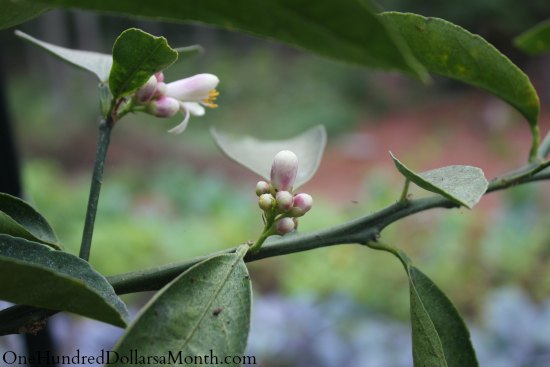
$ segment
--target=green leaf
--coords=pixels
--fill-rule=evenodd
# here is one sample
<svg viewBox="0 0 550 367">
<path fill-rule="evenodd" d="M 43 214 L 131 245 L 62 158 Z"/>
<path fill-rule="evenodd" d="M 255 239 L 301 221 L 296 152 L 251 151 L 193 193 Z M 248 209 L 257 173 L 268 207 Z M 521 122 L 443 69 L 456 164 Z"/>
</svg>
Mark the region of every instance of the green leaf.
<svg viewBox="0 0 550 367">
<path fill-rule="evenodd" d="M 537 125 L 540 108 L 539 98 L 528 77 L 505 56 L 481 37 L 473 34 L 458 26 L 444 20 L 435 18 L 427 18 L 419 15 L 390 12 L 380 15 L 401 34 L 416 57 L 429 71 L 464 82 L 485 90 L 504 100 L 521 112 L 527 119 L 533 128 Z"/>
<path fill-rule="evenodd" d="M 15 35 L 43 49 L 62 60 L 77 67 L 95 74 L 101 82 L 106 82 L 108 79 L 112 64 L 112 59 L 111 55 L 88 51 L 76 50 L 66 48 L 51 44 L 37 39 L 20 31 L 16 30 Z"/>
<path fill-rule="evenodd" d="M 126 307 L 116 294 L 105 278 L 90 267 L 89 263 L 69 253 L 54 250 L 41 244 L 2 234 L 0 238 L 0 280 L 0 299 L 15 303 L 44 308 L 71 312 L 94 319 L 122 327 L 127 324 L 128 314 Z"/>
<path fill-rule="evenodd" d="M 113 63 L 109 78 L 109 86 L 114 98 L 116 99 L 133 92 L 143 85 L 153 74 L 166 68 L 176 61 L 178 57 L 178 53 L 170 47 L 164 37 L 156 37 L 138 29 L 132 28 L 121 33 L 115 42 L 113 49 Z"/>
<path fill-rule="evenodd" d="M 390 154 L 397 168 L 406 178 L 420 187 L 431 192 L 440 194 L 458 204 L 466 207 L 471 208 L 477 204 L 487 189 L 488 183 L 483 172 L 480 168 L 469 166 L 456 165 L 444 167 L 420 173 L 413 172 L 402 163 L 390 152 Z"/>
<path fill-rule="evenodd" d="M 407 266 L 407 272 L 409 277 L 411 322 L 412 326 L 413 352 L 414 365 L 425 367 L 473 367 L 478 366 L 475 351 L 471 343 L 469 332 L 463 320 L 452 303 L 446 296 L 427 276 L 414 266 Z"/>
<path fill-rule="evenodd" d="M 221 132 L 213 128 L 211 129 L 211 133 L 217 144 L 228 157 L 269 181 L 272 162 L 276 154 L 282 150 L 290 150 L 294 152 L 298 158 L 298 170 L 294 186 L 296 188 L 301 186 L 312 178 L 319 166 L 326 143 L 326 131 L 323 125 L 319 125 L 299 135 L 289 139 L 273 141 L 259 140 L 249 136 L 238 136 Z"/>
<path fill-rule="evenodd" d="M 161 290 L 155 296 L 143 309 L 136 319 L 129 327 L 114 349 L 120 355 L 129 355 L 131 350 L 138 350 L 141 355 L 168 355 L 169 350 L 176 356 L 180 352 L 181 357 L 210 355 L 210 351 L 221 360 L 225 356 L 237 356 L 244 355 L 249 329 L 251 302 L 251 288 L 249 276 L 243 258 L 249 246 L 245 245 L 237 249 L 236 253 L 215 256 L 194 266 L 179 276 Z M 231 366 L 238 364 L 227 364 Z"/>
<path fill-rule="evenodd" d="M 545 21 L 538 24 L 532 28 L 526 31 L 514 39 L 514 43 L 517 47 L 526 52 L 534 55 L 539 54 L 545 53 L 550 51 L 550 19 Z"/>
<path fill-rule="evenodd" d="M 413 358 L 415 367 L 477 367 L 478 363 L 474 349 L 471 343 L 469 332 L 462 318 L 452 303 L 430 278 L 413 265 L 407 255 L 402 250 L 377 242 L 369 243 L 369 247 L 391 253 L 399 259 L 403 265 L 409 279 L 411 324 L 412 328 Z"/>
<path fill-rule="evenodd" d="M 42 243 L 57 249 L 62 249 L 62 245 L 59 242 L 53 230 L 44 217 L 25 201 L 5 193 L 0 193 L 0 234 L 8 234 L 12 236 L 24 238 L 33 241 Z"/>
<path fill-rule="evenodd" d="M 0 0 L 0 9 L 2 10 L 0 13 L 0 29 L 8 28 L 17 25 L 33 18 L 50 9 L 51 6 L 33 1 L 28 1 Z"/>
<path fill-rule="evenodd" d="M 397 70 L 425 79 L 425 69 L 417 62 L 404 42 L 377 16 L 369 9 L 364 0 L 340 0 L 336 2 L 325 1 L 313 3 L 307 0 L 235 0 L 229 1 L 207 0 L 196 1 L 192 0 L 157 0 L 153 2 L 137 2 L 133 0 L 101 1 L 83 0 L 43 0 L 47 4 L 145 17 L 161 20 L 179 22 L 199 22 L 232 30 L 240 30 L 251 34 L 281 41 L 287 44 L 338 60 L 358 65 L 387 70 Z"/>
</svg>

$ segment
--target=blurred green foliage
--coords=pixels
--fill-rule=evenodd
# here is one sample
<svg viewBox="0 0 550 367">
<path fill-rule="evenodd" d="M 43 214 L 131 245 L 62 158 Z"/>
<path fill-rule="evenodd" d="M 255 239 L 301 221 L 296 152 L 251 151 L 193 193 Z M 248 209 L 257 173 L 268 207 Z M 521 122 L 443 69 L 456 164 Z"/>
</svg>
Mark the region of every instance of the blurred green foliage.
<svg viewBox="0 0 550 367">
<path fill-rule="evenodd" d="M 208 111 L 204 117 L 193 117 L 184 135 L 175 137 L 164 132 L 181 121 L 182 116 L 167 120 L 144 115 L 127 116 L 115 129 L 101 197 L 91 256 L 92 265 L 104 274 L 113 274 L 190 258 L 235 245 L 256 237 L 262 227 L 254 193 L 255 181 L 243 185 L 217 171 L 212 158 L 220 156 L 208 133 L 209 126 L 213 125 L 223 130 L 272 139 L 287 137 L 320 123 L 327 126 L 331 139 L 373 119 L 378 113 L 414 105 L 441 94 L 440 83 L 428 89 L 413 81 L 364 71 L 249 38 L 241 46 L 231 36 L 209 33 L 218 37 L 219 47 L 207 47 L 206 54 L 177 63 L 165 73 L 168 81 L 203 72 L 215 73 L 221 78 L 219 109 Z M 434 210 L 403 220 L 384 231 L 383 241 L 404 249 L 421 269 L 432 278 L 469 317 L 477 316 L 480 302 L 492 287 L 519 283 L 540 300 L 550 293 L 550 238 L 548 208 L 540 183 L 499 193 L 499 207 L 492 210 Z M 10 74 L 9 94 L 25 164 L 25 185 L 31 200 L 52 224 L 68 251 L 78 253 L 94 151 L 98 108 L 96 82 L 93 77 L 58 63 L 52 72 L 37 58 L 38 63 Z M 345 292 L 376 310 L 408 318 L 407 281 L 400 264 L 391 256 L 362 247 L 349 245 L 321 249 L 249 264 L 258 290 L 296 294 L 314 291 L 328 296 L 337 292 Z M 299 222 L 301 232 L 328 227 L 380 209 L 398 200 L 402 183 L 388 159 L 387 170 L 365 171 L 363 197 L 355 204 L 336 204 L 328 198 L 316 196 L 314 208 Z M 433 149 L 443 149 L 426 136 L 418 142 L 425 150 L 415 158 L 433 154 Z M 184 36 L 186 28 L 177 28 L 180 32 L 174 46 L 190 44 Z M 464 22 L 437 13 L 421 12 L 426 15 L 437 15 L 467 26 Z M 514 153 L 503 143 L 501 156 L 509 157 Z M 134 25 L 120 22 L 119 28 Z"/>
<path fill-rule="evenodd" d="M 169 166 L 160 166 L 152 171 L 124 170 L 109 174 L 102 193 L 94 237 L 91 263 L 101 272 L 113 274 L 185 259 L 236 245 L 256 237 L 262 226 L 253 190 L 254 181 L 249 188 L 236 186 L 216 172 L 197 173 L 188 168 Z M 482 211 L 440 210 L 406 219 L 385 230 L 383 240 L 404 248 L 416 264 L 424 269 L 470 317 L 476 317 L 479 304 L 492 287 L 520 282 L 534 297 L 544 298 L 550 291 L 550 270 L 543 265 L 550 254 L 550 219 L 542 215 L 545 207 L 538 202 L 538 187 L 519 187 L 503 194 L 505 210 L 488 215 Z M 286 293 L 314 292 L 328 296 L 336 292 L 348 293 L 372 309 L 407 318 L 408 306 L 407 282 L 400 264 L 391 256 L 358 246 L 350 245 L 332 247 L 253 263 L 251 267 L 259 291 L 276 289 Z M 31 198 L 41 212 L 49 219 L 68 251 L 77 253 L 80 239 L 88 177 L 68 178 L 56 164 L 45 161 L 34 161 L 26 165 L 25 181 Z M 307 231 L 327 227 L 373 211 L 393 202 L 398 194 L 388 172 L 380 171 L 365 177 L 365 202 L 342 207 L 317 196 L 314 209 L 300 221 L 300 231 Z"/>
</svg>

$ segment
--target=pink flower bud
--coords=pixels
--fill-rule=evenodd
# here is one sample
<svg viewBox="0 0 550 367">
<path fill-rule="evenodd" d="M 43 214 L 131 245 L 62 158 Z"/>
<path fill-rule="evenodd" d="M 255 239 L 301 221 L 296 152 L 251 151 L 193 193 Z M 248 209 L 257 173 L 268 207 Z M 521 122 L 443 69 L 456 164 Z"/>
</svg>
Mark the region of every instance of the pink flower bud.
<svg viewBox="0 0 550 367">
<path fill-rule="evenodd" d="M 157 81 L 160 82 L 164 82 L 164 75 L 162 71 L 160 72 L 158 72 L 153 75 L 155 76 Z"/>
<path fill-rule="evenodd" d="M 259 197 L 260 196 L 263 194 L 269 193 L 270 191 L 270 186 L 267 182 L 263 181 L 259 181 L 256 186 L 256 193 Z"/>
<path fill-rule="evenodd" d="M 168 97 L 162 97 L 152 101 L 146 106 L 146 111 L 151 114 L 158 117 L 171 117 L 175 115 L 180 109 L 180 103 L 175 99 Z"/>
<path fill-rule="evenodd" d="M 266 193 L 261 195 L 258 202 L 261 209 L 265 211 L 269 210 L 273 208 L 275 204 L 275 198 L 270 194 Z"/>
<path fill-rule="evenodd" d="M 276 190 L 281 191 L 291 191 L 296 177 L 298 166 L 298 160 L 296 155 L 292 151 L 284 150 L 276 154 L 273 161 L 271 171 L 271 183 Z"/>
<path fill-rule="evenodd" d="M 282 235 L 292 232 L 296 228 L 296 224 L 293 218 L 292 218 L 285 217 L 280 219 L 275 223 L 275 227 L 278 233 Z"/>
<path fill-rule="evenodd" d="M 153 98 L 157 98 L 156 99 L 166 96 L 166 92 L 167 88 L 166 84 L 163 82 L 158 82 L 157 87 L 154 94 Z"/>
<path fill-rule="evenodd" d="M 292 208 L 293 202 L 293 196 L 290 192 L 286 191 L 280 191 L 276 193 L 276 200 L 278 208 L 282 211 L 285 212 Z"/>
<path fill-rule="evenodd" d="M 157 87 L 157 79 L 154 75 L 149 78 L 149 79 L 142 87 L 135 92 L 134 96 L 135 100 L 139 103 L 143 103 L 144 104 L 151 100 L 155 94 Z"/>
<path fill-rule="evenodd" d="M 294 217 L 298 217 L 302 216 L 310 210 L 312 206 L 313 202 L 311 195 L 305 193 L 301 193 L 294 196 L 293 205 L 292 210 L 291 208 L 290 214 Z"/>
</svg>

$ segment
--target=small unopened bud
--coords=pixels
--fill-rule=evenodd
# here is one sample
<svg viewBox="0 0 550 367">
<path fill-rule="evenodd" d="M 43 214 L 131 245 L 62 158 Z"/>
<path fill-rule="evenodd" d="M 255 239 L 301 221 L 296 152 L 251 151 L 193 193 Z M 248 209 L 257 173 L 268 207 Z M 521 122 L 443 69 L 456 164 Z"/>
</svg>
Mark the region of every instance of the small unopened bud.
<svg viewBox="0 0 550 367">
<path fill-rule="evenodd" d="M 259 181 L 256 186 L 256 192 L 257 196 L 261 196 L 263 194 L 269 193 L 270 189 L 270 185 L 267 182 L 263 181 Z"/>
<path fill-rule="evenodd" d="M 158 82 L 164 82 L 164 75 L 162 71 L 160 72 L 158 72 L 154 74 L 155 77 Z"/>
<path fill-rule="evenodd" d="M 149 79 L 142 87 L 135 92 L 134 97 L 136 102 L 144 104 L 148 102 L 152 99 L 155 94 L 157 87 L 157 79 L 155 75 L 152 75 Z"/>
<path fill-rule="evenodd" d="M 280 219 L 279 218 L 275 224 L 276 229 L 279 234 L 283 235 L 292 232 L 296 228 L 296 224 L 293 218 L 285 217 Z"/>
<path fill-rule="evenodd" d="M 284 150 L 276 154 L 273 161 L 271 171 L 271 182 L 274 188 L 279 191 L 291 191 L 296 177 L 298 166 L 298 158 L 292 151 Z"/>
<path fill-rule="evenodd" d="M 280 191 L 276 193 L 276 198 L 277 206 L 281 211 L 285 212 L 292 208 L 293 202 L 293 196 L 290 192 L 286 191 Z"/>
<path fill-rule="evenodd" d="M 166 96 L 167 91 L 167 87 L 165 83 L 159 81 L 156 89 L 153 98 L 161 98 L 165 96 Z"/>
<path fill-rule="evenodd" d="M 180 109 L 180 103 L 176 99 L 168 97 L 162 97 L 152 101 L 146 106 L 146 111 L 151 114 L 158 117 L 171 117 L 175 115 Z"/>
<path fill-rule="evenodd" d="M 294 196 L 293 205 L 291 211 L 290 209 L 290 214 L 294 217 L 298 217 L 302 216 L 310 210 L 312 206 L 313 202 L 312 198 L 309 194 L 301 193 Z"/>
<path fill-rule="evenodd" d="M 275 204 L 275 198 L 270 194 L 265 193 L 261 195 L 258 202 L 261 209 L 265 211 L 269 210 L 273 208 Z"/>
</svg>

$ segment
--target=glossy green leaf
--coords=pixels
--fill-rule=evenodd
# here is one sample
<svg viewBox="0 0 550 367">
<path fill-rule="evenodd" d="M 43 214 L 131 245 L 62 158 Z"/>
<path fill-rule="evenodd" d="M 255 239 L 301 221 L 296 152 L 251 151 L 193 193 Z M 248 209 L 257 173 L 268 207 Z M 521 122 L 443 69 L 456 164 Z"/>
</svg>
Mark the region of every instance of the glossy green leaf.
<svg viewBox="0 0 550 367">
<path fill-rule="evenodd" d="M 51 44 L 37 39 L 20 31 L 15 31 L 15 35 L 43 49 L 62 60 L 77 67 L 95 74 L 101 82 L 106 82 L 108 79 L 112 64 L 112 59 L 111 55 L 88 51 L 70 49 Z"/>
<path fill-rule="evenodd" d="M 308 0 L 235 0 L 229 1 L 207 0 L 196 1 L 192 0 L 159 0 L 152 2 L 137 2 L 133 0 L 100 1 L 84 0 L 42 0 L 46 4 L 138 16 L 177 22 L 199 22 L 234 30 L 238 30 L 275 40 L 331 58 L 358 65 L 387 70 L 395 70 L 418 76 L 422 79 L 426 76 L 425 70 L 414 58 L 404 42 L 377 16 L 369 9 L 364 0 L 340 0 L 336 2 L 312 2 Z"/>
<path fill-rule="evenodd" d="M 0 299 L 15 303 L 44 308 L 71 312 L 122 327 L 126 325 L 128 317 L 128 311 L 105 278 L 90 267 L 89 263 L 71 254 L 61 251 L 54 250 L 41 244 L 2 234 L 0 240 Z"/>
<path fill-rule="evenodd" d="M 408 179 L 420 187 L 431 192 L 437 193 L 451 200 L 460 205 L 471 208 L 477 204 L 487 189 L 488 183 L 483 172 L 480 168 L 469 166 L 456 165 L 444 167 L 420 173 L 415 173 L 407 167 L 394 156 L 390 153 L 398 170 Z"/>
<path fill-rule="evenodd" d="M 538 24 L 532 28 L 526 31 L 514 39 L 514 43 L 517 47 L 526 52 L 532 54 L 540 54 L 545 53 L 550 51 L 550 19 L 545 21 Z"/>
<path fill-rule="evenodd" d="M 62 249 L 62 245 L 59 242 L 53 230 L 44 217 L 25 201 L 5 193 L 0 193 L 0 234 L 8 234 L 12 236 L 24 238 L 32 241 L 39 242 L 58 249 Z"/>
<path fill-rule="evenodd" d="M 118 98 L 133 92 L 143 85 L 154 73 L 162 70 L 169 66 L 176 61 L 178 57 L 178 53 L 170 47 L 164 37 L 156 37 L 138 29 L 132 28 L 121 33 L 115 42 L 113 49 L 113 63 L 109 78 L 109 87 L 114 98 Z"/>
<path fill-rule="evenodd" d="M 33 18 L 50 9 L 50 6 L 34 1 L 8 0 L 0 0 L 0 29 L 8 28 L 17 25 Z"/>
<path fill-rule="evenodd" d="M 427 276 L 414 266 L 409 266 L 407 270 L 409 278 L 410 294 L 410 307 L 412 330 L 414 366 L 427 367 L 473 367 L 478 366 L 476 355 L 470 339 L 468 330 L 463 320 L 452 303 L 447 297 Z"/>
<path fill-rule="evenodd" d="M 273 141 L 261 140 L 248 136 L 238 136 L 221 132 L 213 128 L 211 129 L 211 133 L 217 144 L 228 157 L 266 179 L 270 180 L 270 172 L 273 159 L 278 152 L 284 150 L 290 150 L 294 152 L 298 158 L 298 170 L 294 186 L 294 188 L 298 188 L 311 179 L 317 170 L 321 160 L 326 143 L 326 131 L 323 125 L 319 125 L 299 135 L 289 139 Z"/>
<path fill-rule="evenodd" d="M 131 350 L 138 350 L 141 355 L 163 355 L 169 358 L 169 351 L 176 357 L 181 352 L 180 357 L 210 355 L 210 351 L 221 360 L 226 356 L 239 356 L 244 354 L 249 330 L 251 303 L 251 288 L 249 276 L 243 258 L 248 248 L 246 245 L 239 248 L 236 253 L 215 256 L 194 266 L 179 276 L 157 293 L 143 309 L 136 319 L 129 327 L 114 349 L 120 356 L 129 355 Z M 231 367 L 237 364 L 226 363 Z M 170 365 L 177 364 L 171 361 Z"/>
<path fill-rule="evenodd" d="M 485 90 L 504 100 L 514 107 L 524 115 L 532 126 L 536 126 L 538 121 L 540 106 L 539 98 L 528 77 L 504 55 L 481 37 L 473 34 L 458 26 L 441 19 L 424 17 L 419 15 L 390 12 L 380 15 L 400 33 L 407 42 L 414 55 L 429 71 L 464 82 Z"/>
</svg>

